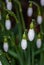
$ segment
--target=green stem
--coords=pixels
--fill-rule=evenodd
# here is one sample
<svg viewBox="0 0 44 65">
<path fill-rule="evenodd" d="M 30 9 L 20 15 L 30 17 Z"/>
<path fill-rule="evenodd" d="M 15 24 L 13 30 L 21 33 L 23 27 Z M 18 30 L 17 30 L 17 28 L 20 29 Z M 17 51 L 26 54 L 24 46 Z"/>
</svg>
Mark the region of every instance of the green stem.
<svg viewBox="0 0 44 65">
<path fill-rule="evenodd" d="M 31 47 L 32 45 L 32 65 L 34 65 L 34 44 L 33 41 Z"/>
<path fill-rule="evenodd" d="M 13 57 L 18 59 L 18 56 L 14 51 L 10 50 L 8 51 L 9 55 L 13 56 Z"/>
<path fill-rule="evenodd" d="M 34 51 L 32 49 L 32 65 L 34 65 Z"/>
<path fill-rule="evenodd" d="M 40 65 L 43 65 L 43 52 L 41 52 L 40 57 Z"/>
<path fill-rule="evenodd" d="M 16 14 L 19 21 L 18 26 L 18 32 L 19 42 L 21 42 L 22 36 L 22 29 L 20 17 L 18 7 L 19 6 L 15 3 L 14 2 L 16 9 Z"/>
<path fill-rule="evenodd" d="M 2 31 L 4 31 L 4 27 L 0 22 L 0 25 L 2 29 Z"/>
<path fill-rule="evenodd" d="M 33 4 L 38 8 L 40 8 L 38 4 L 37 3 L 33 1 L 30 1 L 28 2 Z"/>
<path fill-rule="evenodd" d="M 42 25 L 40 25 L 40 31 L 43 36 L 44 34 L 44 32 L 42 30 Z"/>
<path fill-rule="evenodd" d="M 17 0 L 16 2 L 16 0 L 14 1 L 18 4 L 20 13 L 22 23 L 24 31 L 25 31 L 26 27 L 25 29 L 25 24 L 23 16 L 22 11 L 21 3 Z"/>
<path fill-rule="evenodd" d="M 22 62 L 22 65 L 23 65 L 23 53 L 21 47 L 20 49 L 21 45 L 20 42 L 21 44 L 22 34 L 22 29 L 20 16 L 19 11 L 18 5 L 15 3 L 13 4 L 15 4 L 16 12 L 17 17 L 19 21 L 18 26 L 18 37 L 20 44 L 19 42 L 19 47 L 20 53 L 19 53 L 21 60 L 19 60 L 21 64 Z"/>
<path fill-rule="evenodd" d="M 15 18 L 16 22 L 17 24 L 18 22 L 18 20 L 15 14 L 13 14 L 15 13 L 9 10 L 5 9 L 4 9 L 7 13 L 8 11 L 8 15 L 9 14 Z"/>
<path fill-rule="evenodd" d="M 27 65 L 31 65 L 31 60 L 30 49 L 31 46 L 29 41 L 27 42 L 28 46 L 27 55 Z"/>
</svg>

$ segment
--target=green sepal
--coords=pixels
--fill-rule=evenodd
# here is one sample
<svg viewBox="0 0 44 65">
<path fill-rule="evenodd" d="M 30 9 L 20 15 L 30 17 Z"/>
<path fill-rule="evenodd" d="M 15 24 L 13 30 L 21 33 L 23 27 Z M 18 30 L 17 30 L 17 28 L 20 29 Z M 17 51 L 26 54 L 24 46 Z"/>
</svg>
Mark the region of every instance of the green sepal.
<svg viewBox="0 0 44 65">
<path fill-rule="evenodd" d="M 6 20 L 9 20 L 9 15 L 7 13 L 6 18 Z"/>
<path fill-rule="evenodd" d="M 38 9 L 38 16 L 41 16 L 41 12 L 39 6 Z"/>
<path fill-rule="evenodd" d="M 34 27 L 34 21 L 36 20 L 32 19 L 32 21 L 30 25 L 30 29 L 33 29 Z"/>
<path fill-rule="evenodd" d="M 32 3 L 31 4 L 30 2 L 29 7 L 32 8 Z"/>
<path fill-rule="evenodd" d="M 4 36 L 4 42 L 7 42 L 7 38 L 8 37 Z"/>
<path fill-rule="evenodd" d="M 23 38 L 24 39 L 26 39 L 26 35 L 24 31 Z"/>
<path fill-rule="evenodd" d="M 39 33 L 37 38 L 40 39 L 41 39 L 41 34 Z"/>
</svg>

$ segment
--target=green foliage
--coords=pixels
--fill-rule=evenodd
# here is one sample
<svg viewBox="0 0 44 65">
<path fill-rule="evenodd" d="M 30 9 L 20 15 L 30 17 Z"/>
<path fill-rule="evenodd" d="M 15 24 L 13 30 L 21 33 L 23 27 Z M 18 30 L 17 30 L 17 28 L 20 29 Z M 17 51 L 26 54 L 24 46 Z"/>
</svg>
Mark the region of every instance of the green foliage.
<svg viewBox="0 0 44 65">
<path fill-rule="evenodd" d="M 0 60 L 2 63 L 2 65 L 44 65 L 44 19 L 43 22 L 40 26 L 40 32 L 39 33 L 41 34 L 42 38 L 42 47 L 39 49 L 37 49 L 36 44 L 37 35 L 38 33 L 35 34 L 35 38 L 31 43 L 28 39 L 28 37 L 25 38 L 27 39 L 27 49 L 26 50 L 22 50 L 21 46 L 21 42 L 24 31 L 26 33 L 26 37 L 27 36 L 28 33 L 27 28 L 26 28 L 24 19 L 22 9 L 21 2 L 18 0 L 14 0 L 12 1 L 13 5 L 15 8 L 15 14 L 14 11 L 11 11 L 6 8 L 6 5 L 4 1 L 2 0 L 0 0 L 0 8 L 2 19 L 1 17 L 0 24 Z M 9 29 L 11 30 L 6 30 L 5 25 L 6 16 L 8 13 L 10 17 L 13 17 L 14 23 L 15 23 L 14 28 Z M 8 41 L 9 47 L 9 48 L 7 52 L 6 53 L 3 48 L 4 40 L 4 39 L 5 35 Z M 32 1 L 31 1 L 35 6 L 39 7 L 39 5 L 35 3 Z M 44 8 L 41 7 L 42 12 L 44 11 L 42 9 Z M 35 21 L 34 23 L 36 24 Z"/>
</svg>

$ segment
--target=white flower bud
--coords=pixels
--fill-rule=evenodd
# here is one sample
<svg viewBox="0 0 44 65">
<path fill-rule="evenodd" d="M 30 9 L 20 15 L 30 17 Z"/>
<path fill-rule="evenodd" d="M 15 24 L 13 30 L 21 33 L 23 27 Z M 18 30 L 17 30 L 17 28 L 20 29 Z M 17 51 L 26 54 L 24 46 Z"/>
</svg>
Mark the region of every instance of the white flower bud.
<svg viewBox="0 0 44 65">
<path fill-rule="evenodd" d="M 7 4 L 7 8 L 8 10 L 12 10 L 12 2 L 8 2 Z"/>
<path fill-rule="evenodd" d="M 22 39 L 21 43 L 21 47 L 24 51 L 27 47 L 27 40 L 26 39 Z"/>
<path fill-rule="evenodd" d="M 30 8 L 28 8 L 27 13 L 28 16 L 32 16 L 33 12 L 33 10 L 30 6 Z"/>
<path fill-rule="evenodd" d="M 42 41 L 40 40 L 42 39 L 37 39 L 36 44 L 37 48 L 41 48 Z"/>
<path fill-rule="evenodd" d="M 5 22 L 5 26 L 7 30 L 10 30 L 11 28 L 11 21 L 10 20 L 6 20 Z"/>
<path fill-rule="evenodd" d="M 4 42 L 3 47 L 4 51 L 7 52 L 8 52 L 8 42 Z"/>
<path fill-rule="evenodd" d="M 2 62 L 0 60 L 0 65 L 2 65 Z"/>
<path fill-rule="evenodd" d="M 41 5 L 44 6 L 44 0 L 40 0 Z"/>
<path fill-rule="evenodd" d="M 33 41 L 35 36 L 35 32 L 34 29 L 29 29 L 28 35 L 28 39 L 31 41 Z"/>
<path fill-rule="evenodd" d="M 38 16 L 37 19 L 37 23 L 40 24 L 42 23 L 42 16 Z"/>
</svg>

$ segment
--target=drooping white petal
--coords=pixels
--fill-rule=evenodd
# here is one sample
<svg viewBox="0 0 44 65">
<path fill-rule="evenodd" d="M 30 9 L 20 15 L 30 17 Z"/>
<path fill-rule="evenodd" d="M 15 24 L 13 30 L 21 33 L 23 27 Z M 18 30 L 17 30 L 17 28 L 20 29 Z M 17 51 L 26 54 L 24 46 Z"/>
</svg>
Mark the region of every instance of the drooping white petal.
<svg viewBox="0 0 44 65">
<path fill-rule="evenodd" d="M 11 28 L 11 21 L 10 20 L 6 20 L 5 22 L 5 26 L 7 30 L 10 30 Z"/>
<path fill-rule="evenodd" d="M 40 24 L 42 23 L 42 16 L 38 16 L 37 19 L 37 23 Z"/>
<path fill-rule="evenodd" d="M 37 39 L 36 44 L 37 48 L 41 48 L 42 41 L 40 40 L 42 39 Z"/>
<path fill-rule="evenodd" d="M 8 2 L 7 4 L 7 8 L 8 10 L 12 10 L 12 2 Z"/>
<path fill-rule="evenodd" d="M 33 9 L 32 8 L 28 8 L 27 13 L 28 16 L 32 16 L 33 12 Z"/>
<path fill-rule="evenodd" d="M 33 41 L 35 36 L 35 32 L 34 29 L 29 29 L 28 33 L 28 37 L 29 41 Z"/>
<path fill-rule="evenodd" d="M 8 52 L 8 42 L 4 42 L 3 47 L 4 51 L 7 52 Z"/>
<path fill-rule="evenodd" d="M 21 47 L 24 51 L 27 47 L 27 40 L 26 39 L 22 39 L 21 43 Z"/>
<path fill-rule="evenodd" d="M 0 60 L 0 65 L 2 65 L 2 62 Z"/>
<path fill-rule="evenodd" d="M 44 6 L 44 0 L 40 0 L 41 5 Z"/>
</svg>

